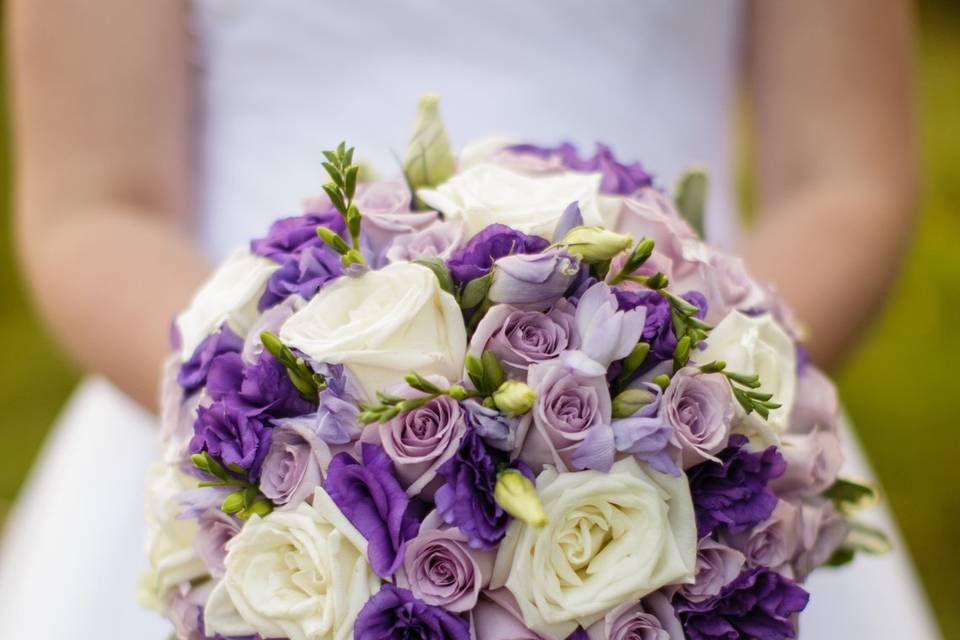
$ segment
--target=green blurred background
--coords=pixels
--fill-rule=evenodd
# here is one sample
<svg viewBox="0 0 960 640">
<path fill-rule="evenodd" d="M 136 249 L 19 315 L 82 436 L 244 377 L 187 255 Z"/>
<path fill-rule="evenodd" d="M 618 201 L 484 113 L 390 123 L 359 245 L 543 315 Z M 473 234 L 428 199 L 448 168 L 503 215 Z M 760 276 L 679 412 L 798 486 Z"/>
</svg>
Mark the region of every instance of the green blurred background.
<svg viewBox="0 0 960 640">
<path fill-rule="evenodd" d="M 960 331 L 960 220 L 960 3 L 955 0 L 927 1 L 920 4 L 919 100 L 923 143 L 923 213 L 910 257 L 889 305 L 862 343 L 860 350 L 838 375 L 843 398 L 855 421 L 915 558 L 947 638 L 960 638 L 960 555 L 954 550 L 960 539 L 960 472 L 958 438 L 960 431 Z M 79 375 L 46 336 L 29 307 L 17 271 L 9 221 L 9 198 L 3 198 L 0 210 L 0 340 L 3 364 L 0 374 L 0 521 L 1 524 L 49 427 Z M 7 153 L 0 153 L 0 193 L 9 194 Z"/>
</svg>

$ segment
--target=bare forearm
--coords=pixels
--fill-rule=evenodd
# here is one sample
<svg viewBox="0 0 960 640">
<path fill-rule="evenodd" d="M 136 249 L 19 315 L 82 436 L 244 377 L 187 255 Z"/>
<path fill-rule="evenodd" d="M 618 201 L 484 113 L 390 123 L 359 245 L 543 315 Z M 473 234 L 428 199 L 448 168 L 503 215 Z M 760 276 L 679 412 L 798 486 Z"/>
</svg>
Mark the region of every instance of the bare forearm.
<svg viewBox="0 0 960 640">
<path fill-rule="evenodd" d="M 31 248 L 25 254 L 25 267 L 42 316 L 69 354 L 86 370 L 103 374 L 147 408 L 154 409 L 157 403 L 160 366 L 164 355 L 169 352 L 169 327 L 174 314 L 186 304 L 191 294 L 208 270 L 208 266 L 184 232 L 162 218 L 114 205 L 93 213 L 75 216 L 77 222 L 57 224 L 47 232 L 22 230 L 21 240 Z"/>
</svg>

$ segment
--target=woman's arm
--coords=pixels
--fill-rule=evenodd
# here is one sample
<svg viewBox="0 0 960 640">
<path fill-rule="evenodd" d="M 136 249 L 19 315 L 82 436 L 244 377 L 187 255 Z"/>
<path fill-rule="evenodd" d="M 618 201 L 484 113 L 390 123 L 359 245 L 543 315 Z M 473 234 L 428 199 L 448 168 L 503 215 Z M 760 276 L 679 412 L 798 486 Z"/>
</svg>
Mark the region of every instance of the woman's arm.
<svg viewBox="0 0 960 640">
<path fill-rule="evenodd" d="M 186 8 L 181 1 L 79 0 L 9 0 L 9 33 L 15 143 L 15 199 L 18 246 L 28 281 L 45 322 L 83 369 L 102 373 L 148 408 L 155 406 L 160 362 L 168 349 L 169 323 L 208 269 L 189 237 L 190 107 Z"/>
<path fill-rule="evenodd" d="M 749 67 L 755 128 L 758 201 L 761 219 L 744 246 L 747 262 L 759 276 L 775 284 L 810 329 L 813 358 L 827 365 L 838 363 L 875 315 L 897 273 L 910 233 L 914 216 L 917 179 L 912 83 L 913 68 L 912 11 L 907 0 L 758 1 L 752 3 Z"/>
</svg>

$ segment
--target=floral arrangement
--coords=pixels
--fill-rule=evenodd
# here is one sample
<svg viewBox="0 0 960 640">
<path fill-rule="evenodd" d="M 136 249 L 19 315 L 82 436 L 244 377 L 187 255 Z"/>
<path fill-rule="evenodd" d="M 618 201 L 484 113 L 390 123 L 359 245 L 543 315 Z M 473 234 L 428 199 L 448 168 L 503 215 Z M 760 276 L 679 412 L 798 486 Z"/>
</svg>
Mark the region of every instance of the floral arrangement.
<svg viewBox="0 0 960 640">
<path fill-rule="evenodd" d="M 141 585 L 142 600 L 168 615 L 179 638 L 402 639 L 448 640 L 793 638 L 809 596 L 800 585 L 818 565 L 845 563 L 857 549 L 880 551 L 884 538 L 849 517 L 874 495 L 869 487 L 836 477 L 841 461 L 835 388 L 805 357 L 800 330 L 776 295 L 747 275 L 742 263 L 700 241 L 706 176 L 691 171 L 670 198 L 638 164 L 621 164 L 604 145 L 586 160 L 570 144 L 554 148 L 492 142 L 474 145 L 455 158 L 432 98 L 421 109 L 400 182 L 371 182 L 345 145 L 324 153 L 329 182 L 301 215 L 275 221 L 267 235 L 230 254 L 174 323 L 175 352 L 166 365 L 163 395 L 163 457 L 150 471 L 148 505 L 150 572 Z"/>
</svg>

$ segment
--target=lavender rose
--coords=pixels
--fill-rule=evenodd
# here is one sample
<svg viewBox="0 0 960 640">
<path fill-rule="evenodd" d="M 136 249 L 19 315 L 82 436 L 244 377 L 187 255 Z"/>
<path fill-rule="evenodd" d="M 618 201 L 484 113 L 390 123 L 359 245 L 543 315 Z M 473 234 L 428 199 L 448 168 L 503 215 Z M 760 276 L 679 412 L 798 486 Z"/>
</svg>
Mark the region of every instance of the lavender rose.
<svg viewBox="0 0 960 640">
<path fill-rule="evenodd" d="M 516 602 L 509 590 L 504 588 L 483 592 L 475 608 L 470 612 L 471 626 L 477 640 L 548 640 L 547 638 L 526 627 L 523 622 L 522 615 Z"/>
<path fill-rule="evenodd" d="M 683 585 L 678 593 L 687 601 L 696 603 L 704 601 L 720 594 L 724 587 L 738 577 L 745 565 L 745 556 L 739 551 L 710 537 L 705 537 L 699 541 L 696 569 L 696 581 L 692 584 Z"/>
<path fill-rule="evenodd" d="M 214 578 L 223 578 L 224 572 L 225 544 L 240 531 L 241 523 L 234 516 L 224 513 L 218 506 L 198 515 L 198 528 L 194 542 L 195 551 Z"/>
<path fill-rule="evenodd" d="M 495 263 L 492 283 L 487 296 L 494 303 L 509 304 L 521 309 L 544 310 L 552 306 L 566 291 L 574 281 L 580 271 L 579 259 L 566 251 L 557 249 L 534 255 L 515 254 L 498 259 Z"/>
<path fill-rule="evenodd" d="M 781 499 L 770 517 L 749 530 L 736 533 L 725 533 L 721 535 L 727 544 L 743 552 L 748 566 L 765 566 L 779 571 L 796 553 L 799 541 L 799 524 L 797 507 Z"/>
<path fill-rule="evenodd" d="M 606 380 L 603 376 L 588 376 L 555 361 L 531 366 L 529 370 L 528 384 L 536 390 L 537 397 L 532 409 L 533 427 L 528 433 L 520 456 L 537 473 L 546 464 L 552 464 L 562 471 L 586 468 L 584 462 L 599 470 L 607 471 L 614 462 L 613 434 L 610 430 L 611 414 L 611 401 Z M 597 444 L 590 452 L 581 452 L 584 441 L 593 429 L 608 432 L 599 439 L 609 441 L 607 447 Z"/>
<path fill-rule="evenodd" d="M 587 628 L 587 635 L 590 640 L 684 640 L 683 630 L 671 604 L 667 597 L 659 591 L 654 591 L 638 602 L 626 602 L 614 608 L 599 621 Z"/>
<path fill-rule="evenodd" d="M 392 640 L 396 638 L 416 638 L 420 640 L 469 640 L 470 636 L 469 624 L 465 620 L 439 607 L 430 606 L 415 597 L 410 591 L 387 584 L 367 602 L 361 610 L 354 626 L 354 639 L 359 640 Z"/>
<path fill-rule="evenodd" d="M 459 403 L 445 394 L 431 400 L 422 406 L 401 414 L 377 427 L 383 448 L 393 461 L 398 478 L 410 495 L 422 494 L 426 498 L 431 498 L 439 482 L 434 482 L 438 468 L 455 454 L 466 429 L 464 413 Z M 435 376 L 429 376 L 430 381 L 443 387 L 448 386 L 445 379 Z"/>
<path fill-rule="evenodd" d="M 387 260 L 391 262 L 404 261 L 411 261 L 425 257 L 438 257 L 444 259 L 448 259 L 460 244 L 464 236 L 464 228 L 460 222 L 451 221 L 435 223 L 418 231 L 408 234 L 397 236 L 391 243 L 386 253 Z"/>
<path fill-rule="evenodd" d="M 838 512 L 831 501 L 823 499 L 812 499 L 801 504 L 798 511 L 799 529 L 798 549 L 791 562 L 794 576 L 799 581 L 804 581 L 812 570 L 824 564 L 844 541 L 849 531 L 848 521 Z"/>
<path fill-rule="evenodd" d="M 505 256 L 516 254 L 529 254 L 538 253 L 548 246 L 549 242 L 543 238 L 523 233 L 501 224 L 491 224 L 470 239 L 466 245 L 454 252 L 448 261 L 448 267 L 455 281 L 462 283 L 482 276 L 489 272 L 496 260 Z"/>
<path fill-rule="evenodd" d="M 811 497 L 821 494 L 835 482 L 843 462 L 843 453 L 838 436 L 832 432 L 816 430 L 805 434 L 787 433 L 781 436 L 780 451 L 786 463 L 786 469 L 783 475 L 771 482 L 771 487 L 782 497 Z"/>
<path fill-rule="evenodd" d="M 469 352 L 479 357 L 485 349 L 498 355 L 507 376 L 524 379 L 529 365 L 554 359 L 563 352 L 579 346 L 579 339 L 576 334 L 573 308 L 568 302 L 562 300 L 547 312 L 531 311 L 522 311 L 508 305 L 496 305 L 490 309 L 480 322 L 470 342 Z"/>
<path fill-rule="evenodd" d="M 314 420 L 308 417 L 289 419 L 281 422 L 273 430 L 270 445 L 262 467 L 260 483 L 260 491 L 276 505 L 281 508 L 286 507 L 292 508 L 312 496 L 316 487 L 321 485 L 323 478 L 322 469 L 329 464 L 331 456 L 328 446 L 314 434 L 313 427 Z"/>
<path fill-rule="evenodd" d="M 660 417 L 674 428 L 674 444 L 681 449 L 684 469 L 706 460 L 718 461 L 715 454 L 725 447 L 735 413 L 734 399 L 728 382 L 722 373 L 703 373 L 695 367 L 687 367 L 677 372 L 664 392 L 660 408 Z"/>
<path fill-rule="evenodd" d="M 418 598 L 427 604 L 442 607 L 454 613 L 469 611 L 475 606 L 481 590 L 489 585 L 495 555 L 495 551 L 474 549 L 468 545 L 468 537 L 456 528 L 443 528 L 441 519 L 434 511 L 425 520 L 417 537 L 410 541 L 406 549 L 403 564 L 396 577 L 397 585 L 410 590 Z"/>
</svg>

